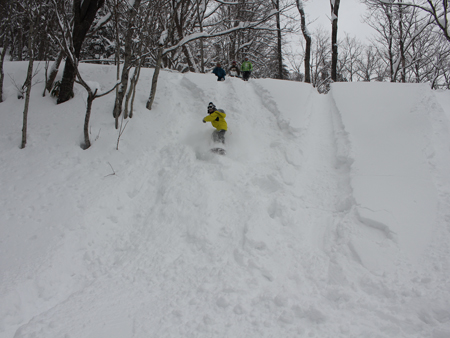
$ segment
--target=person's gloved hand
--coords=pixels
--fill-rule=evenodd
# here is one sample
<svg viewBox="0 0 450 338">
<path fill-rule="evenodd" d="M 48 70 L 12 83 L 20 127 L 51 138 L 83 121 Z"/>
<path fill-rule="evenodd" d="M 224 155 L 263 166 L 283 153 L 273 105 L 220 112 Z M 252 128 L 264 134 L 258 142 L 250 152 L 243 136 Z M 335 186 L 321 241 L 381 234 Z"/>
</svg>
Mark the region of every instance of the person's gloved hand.
<svg viewBox="0 0 450 338">
<path fill-rule="evenodd" d="M 203 118 L 203 123 L 207 123 L 206 122 Z"/>
</svg>

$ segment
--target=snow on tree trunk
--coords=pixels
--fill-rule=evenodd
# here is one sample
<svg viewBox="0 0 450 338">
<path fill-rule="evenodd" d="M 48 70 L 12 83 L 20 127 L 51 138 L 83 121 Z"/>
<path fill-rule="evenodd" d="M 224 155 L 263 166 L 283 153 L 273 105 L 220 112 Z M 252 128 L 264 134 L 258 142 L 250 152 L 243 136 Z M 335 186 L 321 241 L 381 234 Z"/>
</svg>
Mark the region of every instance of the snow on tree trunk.
<svg viewBox="0 0 450 338">
<path fill-rule="evenodd" d="M 64 53 L 65 52 L 61 51 L 58 56 L 56 60 L 53 63 L 51 67 L 49 76 L 46 83 L 46 90 L 49 92 L 51 92 L 53 85 L 53 83 L 57 75 L 59 67 L 64 55 Z"/>
</svg>

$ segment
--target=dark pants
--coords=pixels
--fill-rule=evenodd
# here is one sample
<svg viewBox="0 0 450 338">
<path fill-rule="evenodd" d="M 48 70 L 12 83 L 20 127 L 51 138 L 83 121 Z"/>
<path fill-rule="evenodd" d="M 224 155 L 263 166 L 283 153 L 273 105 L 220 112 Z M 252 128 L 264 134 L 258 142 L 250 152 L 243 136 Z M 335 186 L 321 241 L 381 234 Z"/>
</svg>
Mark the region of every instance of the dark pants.
<svg viewBox="0 0 450 338">
<path fill-rule="evenodd" d="M 244 81 L 248 81 L 249 77 L 250 77 L 251 71 L 244 71 L 243 74 L 243 79 Z"/>
<path fill-rule="evenodd" d="M 215 143 L 219 143 L 219 142 L 224 144 L 225 142 L 225 138 L 224 136 L 226 132 L 226 130 L 215 130 L 212 135 L 213 139 L 213 140 Z"/>
<path fill-rule="evenodd" d="M 225 81 L 225 77 L 219 77 L 219 75 L 217 81 Z"/>
</svg>

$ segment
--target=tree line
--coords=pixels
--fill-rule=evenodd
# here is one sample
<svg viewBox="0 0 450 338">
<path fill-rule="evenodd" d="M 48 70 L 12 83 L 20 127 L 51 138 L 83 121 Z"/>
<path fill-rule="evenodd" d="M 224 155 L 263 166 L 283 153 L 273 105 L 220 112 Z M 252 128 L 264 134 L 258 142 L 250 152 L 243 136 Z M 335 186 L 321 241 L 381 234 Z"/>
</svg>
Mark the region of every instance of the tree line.
<svg viewBox="0 0 450 338">
<path fill-rule="evenodd" d="M 26 143 L 26 123 L 29 95 L 32 85 L 34 61 L 45 62 L 45 91 L 57 97 L 57 103 L 61 104 L 72 98 L 74 82 L 81 84 L 88 93 L 83 149 L 90 146 L 88 131 L 90 109 L 95 98 L 115 90 L 115 101 L 112 115 L 119 130 L 119 117 L 132 117 L 134 96 L 142 66 L 155 68 L 146 108 L 151 109 L 157 90 L 158 75 L 161 68 L 184 72 L 210 72 L 217 62 L 227 65 L 249 56 L 254 65 L 253 76 L 309 82 L 321 92 L 327 92 L 331 82 L 343 81 L 429 82 L 432 88 L 450 88 L 450 45 L 448 15 L 448 0 L 420 0 L 405 2 L 401 0 L 362 0 L 367 6 L 366 23 L 373 28 L 374 34 L 371 40 L 363 43 L 348 35 L 338 40 L 339 7 L 341 0 L 330 0 L 330 17 L 331 35 L 324 30 L 308 31 L 307 1 L 301 0 L 35 0 L 0 0 L 0 103 L 2 99 L 4 77 L 3 62 L 7 57 L 14 61 L 28 61 L 28 75 L 23 85 L 16 85 L 21 96 L 25 98 L 22 148 Z M 82 62 L 115 64 L 117 68 L 117 83 L 102 94 L 87 85 L 77 67 Z M 299 53 L 291 53 L 286 43 L 287 34 L 301 34 L 303 50 Z M 61 81 L 55 82 L 58 72 L 62 74 Z"/>
</svg>

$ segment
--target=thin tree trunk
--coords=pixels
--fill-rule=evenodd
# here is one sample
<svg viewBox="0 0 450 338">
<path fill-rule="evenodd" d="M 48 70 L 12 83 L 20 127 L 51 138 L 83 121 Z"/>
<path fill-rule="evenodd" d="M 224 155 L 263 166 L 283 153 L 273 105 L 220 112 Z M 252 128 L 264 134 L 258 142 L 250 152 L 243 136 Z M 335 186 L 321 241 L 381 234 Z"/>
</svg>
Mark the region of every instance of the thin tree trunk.
<svg viewBox="0 0 450 338">
<path fill-rule="evenodd" d="M 120 1 L 116 0 L 115 7 L 115 29 L 116 47 L 115 51 L 116 73 L 116 80 L 119 81 L 120 77 L 120 48 L 119 27 L 119 10 L 118 5 L 119 7 L 119 2 Z M 113 111 L 113 116 L 115 119 L 115 128 L 118 129 L 118 120 L 119 116 L 115 113 L 115 108 Z M 118 104 L 119 90 L 119 85 L 116 89 L 115 106 L 119 105 Z"/>
<path fill-rule="evenodd" d="M 195 71 L 192 60 L 191 61 L 191 56 L 188 49 L 186 45 L 182 45 L 181 49 L 186 58 L 186 61 L 188 65 L 188 70 L 194 72 L 196 72 Z M 181 39 L 184 37 L 183 24 L 180 22 L 181 18 L 177 15 L 175 15 L 174 18 L 175 28 L 178 34 L 179 39 Z"/>
<path fill-rule="evenodd" d="M 127 94 L 125 98 L 124 111 L 124 118 L 127 119 L 129 115 L 131 118 L 133 114 L 129 114 L 129 108 L 128 110 L 129 101 L 135 89 L 135 85 L 137 73 L 137 67 L 135 67 L 133 73 L 132 78 L 131 76 L 130 85 Z"/>
<path fill-rule="evenodd" d="M 283 72 L 282 51 L 282 38 L 281 33 L 280 12 L 279 14 L 280 7 L 279 0 L 276 0 L 276 4 L 275 4 L 277 12 L 276 16 L 277 36 L 277 53 L 278 73 L 278 77 L 279 79 L 283 79 Z"/>
<path fill-rule="evenodd" d="M 137 72 L 137 75 L 134 83 L 134 87 L 133 89 L 131 101 L 130 108 L 130 118 L 132 118 L 133 117 L 134 103 L 135 96 L 136 92 L 136 88 L 139 80 L 141 68 L 141 64 L 139 64 Z"/>
<path fill-rule="evenodd" d="M 135 0 L 134 6 L 129 9 L 128 18 L 128 25 L 125 39 L 124 62 L 122 69 L 121 84 L 120 84 L 118 92 L 116 92 L 116 97 L 113 115 L 117 120 L 122 112 L 123 99 L 127 90 L 128 85 L 129 73 L 131 64 L 132 54 L 132 47 L 133 29 L 134 21 L 137 12 L 140 5 L 141 0 Z"/>
<path fill-rule="evenodd" d="M 50 61 L 45 61 L 45 85 L 47 84 L 48 80 L 48 70 Z M 44 90 L 42 96 L 45 97 L 46 93 L 46 89 L 44 86 Z"/>
<path fill-rule="evenodd" d="M 81 147 L 85 150 L 88 149 L 91 145 L 89 137 L 89 124 L 91 113 L 92 104 L 95 98 L 95 97 L 97 90 L 93 93 L 89 90 L 88 92 L 87 105 L 85 117 L 84 126 L 84 145 Z"/>
<path fill-rule="evenodd" d="M 3 67 L 4 61 L 6 54 L 6 50 L 7 52 L 8 45 L 5 43 L 3 46 L 3 48 L 0 55 L 0 103 L 3 102 L 2 96 L 3 94 L 3 90 L 4 74 Z"/>
<path fill-rule="evenodd" d="M 150 95 L 148 100 L 146 106 L 147 109 L 151 110 L 154 100 L 156 92 L 158 78 L 161 66 L 163 47 L 164 46 L 160 46 L 158 52 L 157 61 L 152 80 L 152 83 Z"/>
<path fill-rule="evenodd" d="M 406 64 L 405 49 L 404 45 L 403 26 L 403 10 L 401 5 L 399 5 L 399 32 L 400 36 L 399 36 L 401 64 L 402 64 L 401 79 L 401 83 L 406 83 Z M 401 0 L 398 2 L 402 2 Z"/>
<path fill-rule="evenodd" d="M 26 81 L 25 82 L 26 89 L 25 104 L 24 103 L 23 121 L 22 136 L 21 149 L 25 148 L 27 140 L 27 127 L 28 113 L 30 98 L 32 84 L 33 70 L 34 55 L 33 54 L 33 41 L 34 27 L 33 20 L 30 20 L 30 29 L 28 45 L 29 55 L 29 61 Z"/>
<path fill-rule="evenodd" d="M 332 25 L 332 54 L 331 73 L 331 77 L 334 82 L 338 81 L 337 80 L 337 73 L 338 51 L 337 39 L 338 25 L 338 14 L 340 2 L 340 0 L 330 0 L 331 7 Z"/>
<path fill-rule="evenodd" d="M 393 45 L 393 20 L 392 16 L 393 14 L 392 10 L 392 6 L 390 6 L 386 9 L 387 13 L 388 20 L 389 26 L 389 34 L 388 49 L 390 68 L 390 72 L 391 82 L 395 82 L 396 75 L 397 71 L 395 69 L 394 71 L 394 66 Z"/>
<path fill-rule="evenodd" d="M 199 1 L 197 4 L 197 18 L 198 20 L 200 33 L 203 33 L 203 24 L 204 14 L 205 8 L 201 7 L 200 6 Z M 200 69 L 201 73 L 205 73 L 204 66 L 204 40 L 205 39 L 201 38 L 199 44 L 200 42 Z"/>
</svg>

